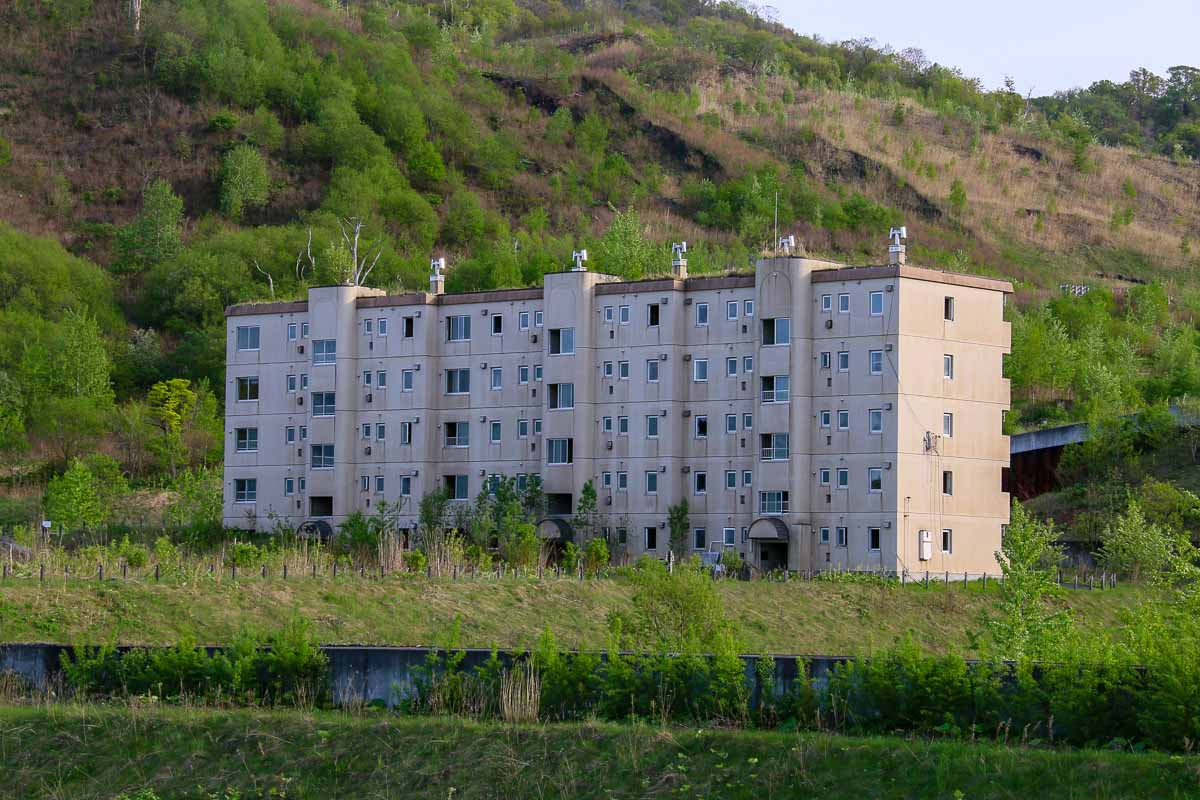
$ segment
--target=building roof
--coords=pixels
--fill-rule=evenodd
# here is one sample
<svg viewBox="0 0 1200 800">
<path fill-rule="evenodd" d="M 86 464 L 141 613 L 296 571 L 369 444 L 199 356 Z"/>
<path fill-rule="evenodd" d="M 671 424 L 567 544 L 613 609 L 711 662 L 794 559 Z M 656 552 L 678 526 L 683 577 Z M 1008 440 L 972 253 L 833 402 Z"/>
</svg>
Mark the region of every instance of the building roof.
<svg viewBox="0 0 1200 800">
<path fill-rule="evenodd" d="M 815 271 L 812 276 L 813 283 L 833 282 L 894 277 L 999 291 L 1009 294 L 1013 292 L 1012 284 L 1007 281 L 960 273 L 955 273 L 907 265 L 879 265 L 877 266 L 847 267 Z"/>
</svg>

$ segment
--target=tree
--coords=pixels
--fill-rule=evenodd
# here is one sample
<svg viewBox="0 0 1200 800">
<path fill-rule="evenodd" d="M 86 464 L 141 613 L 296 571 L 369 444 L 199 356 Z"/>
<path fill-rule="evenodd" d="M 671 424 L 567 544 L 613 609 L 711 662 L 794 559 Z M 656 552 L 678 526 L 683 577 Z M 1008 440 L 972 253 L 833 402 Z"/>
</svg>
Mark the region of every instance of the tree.
<svg viewBox="0 0 1200 800">
<path fill-rule="evenodd" d="M 683 561 L 687 556 L 689 549 L 688 535 L 690 526 L 688 501 L 684 498 L 668 508 L 669 546 L 677 561 Z"/>
<path fill-rule="evenodd" d="M 1187 444 L 1194 463 L 1200 463 L 1200 397 L 1190 395 L 1179 398 L 1177 404 L 1181 417 L 1181 425 L 1184 438 Z"/>
<path fill-rule="evenodd" d="M 154 384 L 147 396 L 147 404 L 151 414 L 162 432 L 161 436 L 151 441 L 150 446 L 174 477 L 178 469 L 188 458 L 182 435 L 185 422 L 191 420 L 196 407 L 197 395 L 190 388 L 190 380 L 176 378 Z"/>
<path fill-rule="evenodd" d="M 660 562 L 644 558 L 629 575 L 634 589 L 628 608 L 609 616 L 610 628 L 619 629 L 624 639 L 623 646 L 639 650 L 660 653 L 697 654 L 723 651 L 738 634 L 736 624 L 726 615 L 722 597 L 714 582 L 702 568 L 682 564 L 670 575 Z"/>
<path fill-rule="evenodd" d="M 269 198 L 270 186 L 270 177 L 265 160 L 257 149 L 249 145 L 239 145 L 231 150 L 223 159 L 220 174 L 220 187 L 219 200 L 222 213 L 234 221 L 240 221 L 246 208 L 264 206 Z"/>
<path fill-rule="evenodd" d="M 0 453 L 24 448 L 28 446 L 26 437 L 24 420 L 22 410 L 25 406 L 19 384 L 6 372 L 0 369 Z"/>
<path fill-rule="evenodd" d="M 949 204 L 956 216 L 960 217 L 964 214 L 967 204 L 967 196 L 964 184 L 961 179 L 955 178 L 952 184 L 949 196 Z"/>
<path fill-rule="evenodd" d="M 155 435 L 155 426 L 153 416 L 146 401 L 132 400 L 113 410 L 110 419 L 109 426 L 119 445 L 124 465 L 134 477 L 145 475 L 151 456 L 151 443 Z"/>
<path fill-rule="evenodd" d="M 170 184 L 162 179 L 157 179 L 148 186 L 143 194 L 141 211 L 134 221 L 120 230 L 116 243 L 118 258 L 116 264 L 121 270 L 140 271 L 173 258 L 181 248 L 181 227 L 183 219 L 183 201 L 173 192 Z"/>
<path fill-rule="evenodd" d="M 46 504 L 46 511 L 51 521 L 61 526 L 67 531 L 95 527 L 103 521 L 104 514 L 100 497 L 97 489 L 95 477 L 80 460 L 74 459 L 66 472 L 52 479 L 47 489 Z"/>
<path fill-rule="evenodd" d="M 576 512 L 572 519 L 572 526 L 576 533 L 576 537 L 580 546 L 596 538 L 599 520 L 599 516 L 597 494 L 593 483 L 589 478 L 582 487 L 576 507 Z"/>
<path fill-rule="evenodd" d="M 1147 520 L 1139 503 L 1135 501 L 1130 503 L 1125 512 L 1103 534 L 1099 560 L 1105 568 L 1138 578 L 1148 576 L 1151 581 L 1161 580 L 1170 575 L 1193 570 L 1197 552 L 1185 533 L 1156 525 Z"/>
<path fill-rule="evenodd" d="M 44 441 L 62 464 L 69 464 L 91 443 L 105 432 L 110 406 L 94 398 L 74 396 L 70 397 L 51 397 L 42 401 L 34 407 L 32 433 Z"/>
<path fill-rule="evenodd" d="M 174 479 L 172 487 L 175 493 L 175 498 L 166 510 L 165 519 L 172 526 L 191 531 L 194 536 L 220 532 L 222 527 L 223 499 L 221 472 L 201 467 L 183 472 Z"/>
<path fill-rule="evenodd" d="M 631 208 L 623 212 L 617 211 L 608 229 L 601 239 L 596 249 L 595 260 L 597 270 L 631 279 L 638 279 L 658 271 L 660 259 L 663 266 L 667 264 L 665 252 L 660 252 L 645 236 L 645 229 L 636 210 Z"/>
</svg>

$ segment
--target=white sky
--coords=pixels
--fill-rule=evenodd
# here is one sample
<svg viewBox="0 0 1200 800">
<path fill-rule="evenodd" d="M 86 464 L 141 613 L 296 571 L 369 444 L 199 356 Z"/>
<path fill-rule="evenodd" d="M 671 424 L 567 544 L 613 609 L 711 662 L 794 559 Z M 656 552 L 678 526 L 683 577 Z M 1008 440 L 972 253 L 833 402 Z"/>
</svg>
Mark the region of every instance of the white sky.
<svg viewBox="0 0 1200 800">
<path fill-rule="evenodd" d="M 778 10 L 779 20 L 800 34 L 815 35 L 829 42 L 870 37 L 899 49 L 918 46 L 931 61 L 961 69 L 967 76 L 980 78 L 987 90 L 1001 86 L 1005 75 L 1012 75 L 1021 94 L 1031 89 L 1036 96 L 1076 87 L 1085 87 L 1098 80 L 1126 81 L 1131 70 L 1144 66 L 1161 75 L 1171 66 L 1183 64 L 1200 67 L 1200 0 L 1005 0 L 996 3 L 979 0 L 910 0 L 906 2 L 885 2 L 881 0 L 752 0 Z"/>
</svg>

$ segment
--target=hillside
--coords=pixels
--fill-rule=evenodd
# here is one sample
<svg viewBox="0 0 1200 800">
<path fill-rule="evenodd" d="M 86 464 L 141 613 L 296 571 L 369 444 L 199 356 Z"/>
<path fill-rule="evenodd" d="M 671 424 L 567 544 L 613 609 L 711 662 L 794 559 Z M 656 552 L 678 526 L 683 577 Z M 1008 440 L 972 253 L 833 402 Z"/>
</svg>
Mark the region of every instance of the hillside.
<svg viewBox="0 0 1200 800">
<path fill-rule="evenodd" d="M 829 44 L 797 35 L 735 4 L 661 0 L 626 8 L 545 0 L 482 0 L 467 5 L 297 0 L 158 0 L 146 3 L 136 31 L 124 0 L 54 3 L 23 0 L 0 9 L 0 384 L 0 449 L 23 454 L 5 480 L 10 494 L 30 500 L 78 454 L 101 451 L 87 469 L 94 475 L 115 469 L 137 483 L 218 462 L 225 306 L 234 302 L 299 296 L 309 284 L 339 280 L 350 256 L 338 222 L 362 220 L 369 256 L 380 255 L 369 283 L 392 289 L 424 287 L 430 255 L 447 256 L 449 291 L 535 283 L 587 246 L 592 268 L 634 277 L 667 269 L 669 242 L 687 239 L 694 273 L 744 268 L 780 232 L 794 232 L 809 252 L 859 264 L 880 260 L 889 225 L 906 223 L 914 263 L 1013 278 L 1019 290 L 1014 323 L 1012 428 L 1123 413 L 1200 389 L 1194 317 L 1200 312 L 1200 174 L 1190 130 L 1200 116 L 1192 73 L 1175 70 L 1137 104 L 1138 136 L 1089 125 L 1102 90 L 1030 103 L 1007 89 L 987 90 L 950 68 L 862 43 Z M 1056 297 L 1061 282 L 1091 285 L 1094 292 L 1079 302 Z M 32 519 L 29 503 L 3 519 Z"/>
</svg>

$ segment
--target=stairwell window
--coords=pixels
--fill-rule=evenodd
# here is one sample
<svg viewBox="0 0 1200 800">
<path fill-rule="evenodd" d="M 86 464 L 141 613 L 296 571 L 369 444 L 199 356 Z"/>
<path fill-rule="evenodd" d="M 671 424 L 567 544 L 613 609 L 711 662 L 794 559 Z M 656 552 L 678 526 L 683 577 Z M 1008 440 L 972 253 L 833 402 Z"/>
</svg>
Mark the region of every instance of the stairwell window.
<svg viewBox="0 0 1200 800">
<path fill-rule="evenodd" d="M 759 493 L 760 501 L 760 513 L 765 515 L 768 514 L 781 514 L 786 513 L 790 510 L 789 491 L 764 491 Z"/>
<path fill-rule="evenodd" d="M 238 428 L 235 430 L 236 452 L 257 452 L 258 448 L 258 428 Z"/>
<path fill-rule="evenodd" d="M 470 390 L 470 373 L 469 369 L 448 369 L 446 372 L 446 393 L 454 395 L 457 394 L 469 394 Z"/>
<path fill-rule="evenodd" d="M 332 444 L 316 444 L 311 446 L 310 457 L 310 465 L 313 470 L 326 470 L 333 469 L 335 465 L 335 446 Z"/>
<path fill-rule="evenodd" d="M 882 316 L 884 308 L 883 295 L 881 291 L 869 292 L 869 316 Z"/>
<path fill-rule="evenodd" d="M 334 416 L 336 407 L 336 396 L 334 392 L 312 392 L 312 415 L 315 417 L 329 417 Z"/>
<path fill-rule="evenodd" d="M 574 328 L 559 328 L 549 330 L 549 355 L 563 355 L 574 354 L 575 350 L 574 341 Z"/>
<path fill-rule="evenodd" d="M 790 342 L 790 318 L 784 317 L 777 318 L 762 319 L 762 346 L 787 346 Z"/>
<path fill-rule="evenodd" d="M 256 375 L 251 377 L 241 377 L 237 378 L 237 400 L 240 402 L 251 402 L 259 400 L 259 379 Z"/>
<path fill-rule="evenodd" d="M 466 341 L 470 339 L 470 317 L 465 315 L 449 316 L 447 322 L 447 341 Z"/>
<path fill-rule="evenodd" d="M 883 488 L 882 473 L 882 468 L 878 467 L 871 467 L 867 469 L 868 475 L 868 493 L 881 493 Z"/>
<path fill-rule="evenodd" d="M 706 382 L 708 379 L 708 363 L 707 359 L 695 359 L 693 363 L 694 365 L 694 371 L 693 378 L 694 382 Z"/>
<path fill-rule="evenodd" d="M 789 433 L 765 433 L 760 435 L 761 455 L 761 461 L 784 461 L 789 458 L 790 448 Z"/>
<path fill-rule="evenodd" d="M 242 351 L 256 351 L 260 349 L 260 326 L 238 326 L 236 335 L 237 339 L 237 350 Z"/>
<path fill-rule="evenodd" d="M 235 503 L 251 503 L 256 502 L 256 498 L 257 480 L 253 478 L 248 479 L 235 479 Z"/>
<path fill-rule="evenodd" d="M 945 379 L 954 379 L 954 356 L 950 354 L 944 354 L 943 359 L 943 374 Z"/>
<path fill-rule="evenodd" d="M 942 471 L 942 494 L 948 496 L 953 496 L 953 475 L 952 471 Z"/>
<path fill-rule="evenodd" d="M 947 438 L 952 438 L 954 431 L 954 417 L 953 413 L 947 412 L 943 414 L 943 436 Z"/>
<path fill-rule="evenodd" d="M 445 436 L 444 441 L 445 447 L 452 448 L 465 448 L 469 446 L 469 423 L 461 421 L 445 422 Z"/>
<path fill-rule="evenodd" d="M 786 375 L 776 375 L 774 376 L 762 376 L 760 381 L 761 389 L 761 402 L 765 404 L 776 403 L 787 403 L 790 399 L 790 377 Z"/>
<path fill-rule="evenodd" d="M 548 397 L 549 409 L 554 410 L 565 410 L 574 408 L 574 387 L 573 383 L 552 383 L 548 385 Z"/>
<path fill-rule="evenodd" d="M 547 463 L 551 465 L 567 465 L 573 463 L 573 439 L 569 438 L 552 438 L 547 441 Z"/>
</svg>

